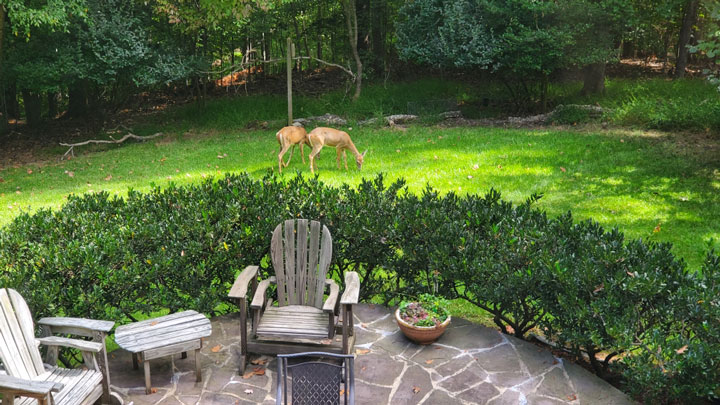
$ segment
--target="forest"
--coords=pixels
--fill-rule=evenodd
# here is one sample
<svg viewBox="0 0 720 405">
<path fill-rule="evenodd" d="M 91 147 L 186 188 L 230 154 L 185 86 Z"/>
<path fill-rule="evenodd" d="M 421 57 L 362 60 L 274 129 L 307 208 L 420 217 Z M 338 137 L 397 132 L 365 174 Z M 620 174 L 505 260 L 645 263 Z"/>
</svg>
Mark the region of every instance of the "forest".
<svg viewBox="0 0 720 405">
<path fill-rule="evenodd" d="M 571 78 L 583 81 L 582 94 L 603 93 L 606 69 L 624 58 L 659 63 L 667 78 L 681 78 L 690 72 L 713 79 L 717 71 L 716 59 L 720 50 L 718 3 L 707 0 L 571 0 L 549 1 L 521 0 L 340 0 L 131 0 L 0 0 L 0 128 L 7 132 L 9 123 L 25 123 L 31 128 L 60 118 L 97 119 L 156 93 L 178 99 L 201 101 L 215 93 L 253 89 L 283 93 L 288 37 L 294 44 L 292 67 L 299 82 L 316 72 L 335 71 L 314 92 L 324 92 L 322 85 L 343 86 L 354 101 L 362 96 L 363 82 L 387 82 L 420 75 L 462 75 L 472 81 L 489 81 L 501 85 L 508 103 L 503 113 L 549 109 L 548 85 Z"/>
</svg>

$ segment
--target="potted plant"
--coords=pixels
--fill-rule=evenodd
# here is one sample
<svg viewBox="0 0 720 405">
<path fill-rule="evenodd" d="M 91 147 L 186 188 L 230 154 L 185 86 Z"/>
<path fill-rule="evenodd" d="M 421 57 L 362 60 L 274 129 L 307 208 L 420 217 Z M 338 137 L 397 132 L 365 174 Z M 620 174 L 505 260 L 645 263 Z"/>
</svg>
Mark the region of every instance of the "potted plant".
<svg viewBox="0 0 720 405">
<path fill-rule="evenodd" d="M 396 320 L 399 327 L 407 338 L 419 344 L 430 344 L 439 338 L 444 332 L 451 320 L 450 313 L 447 308 L 449 303 L 446 299 L 429 294 L 421 294 L 416 301 L 402 301 L 395 313 Z"/>
</svg>

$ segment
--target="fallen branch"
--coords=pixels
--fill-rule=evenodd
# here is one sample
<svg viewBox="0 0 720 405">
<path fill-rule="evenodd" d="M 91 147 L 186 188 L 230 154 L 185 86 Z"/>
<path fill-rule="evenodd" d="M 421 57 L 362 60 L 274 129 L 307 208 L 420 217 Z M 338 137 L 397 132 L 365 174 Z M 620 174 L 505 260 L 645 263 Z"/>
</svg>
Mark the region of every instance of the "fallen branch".
<svg viewBox="0 0 720 405">
<path fill-rule="evenodd" d="M 341 65 L 325 61 L 324 60 L 313 57 L 303 56 L 298 56 L 292 59 L 296 59 L 294 60 L 303 59 L 314 60 L 323 64 L 336 67 L 342 70 L 350 76 L 354 82 L 356 79 L 356 75 L 349 69 Z"/>
<path fill-rule="evenodd" d="M 118 144 L 123 142 L 131 138 L 143 141 L 158 137 L 163 135 L 162 131 L 157 133 L 149 136 L 138 136 L 134 134 L 130 133 L 117 140 L 111 137 L 110 136 L 111 140 L 89 140 L 82 142 L 70 144 L 66 143 L 60 143 L 61 147 L 62 146 L 70 147 L 61 158 L 61 160 L 70 154 L 74 158 L 74 147 L 79 146 L 87 145 L 91 143 L 100 144 Z"/>
</svg>

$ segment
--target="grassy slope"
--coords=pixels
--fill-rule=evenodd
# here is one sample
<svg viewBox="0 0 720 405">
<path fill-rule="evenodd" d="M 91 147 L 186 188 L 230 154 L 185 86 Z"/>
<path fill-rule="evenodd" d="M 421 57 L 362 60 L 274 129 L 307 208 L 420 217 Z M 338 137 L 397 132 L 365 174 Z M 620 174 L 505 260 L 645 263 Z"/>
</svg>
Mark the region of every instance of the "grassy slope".
<svg viewBox="0 0 720 405">
<path fill-rule="evenodd" d="M 357 183 L 361 177 L 383 172 L 391 179 L 404 177 L 412 191 L 419 192 L 427 183 L 441 190 L 463 193 L 485 193 L 491 186 L 501 191 L 506 198 L 518 202 L 535 193 L 545 194 L 539 205 L 554 216 L 570 209 L 577 218 L 593 218 L 608 226 L 617 226 L 630 236 L 673 242 L 677 253 L 697 267 L 708 238 L 720 239 L 720 175 L 693 158 L 680 154 L 659 139 L 618 133 L 586 133 L 566 131 L 471 128 L 442 129 L 434 127 L 412 127 L 406 131 L 383 129 L 350 130 L 358 148 L 369 150 L 363 172 L 336 170 L 334 151 L 324 150 L 319 161 L 320 178 L 330 184 Z M 103 153 L 90 153 L 65 163 L 7 169 L 1 174 L 5 178 L 0 199 L 0 223 L 6 223 L 22 209 L 60 206 L 66 194 L 103 190 L 122 194 L 130 187 L 141 190 L 170 182 L 187 183 L 226 172 L 245 170 L 258 177 L 277 164 L 274 130 L 246 131 L 230 130 L 207 134 L 201 131 L 167 137 L 161 141 L 115 147 Z M 285 175 L 294 175 L 295 169 L 308 173 L 297 151 Z M 653 232 L 659 223 L 661 231 Z"/>
</svg>

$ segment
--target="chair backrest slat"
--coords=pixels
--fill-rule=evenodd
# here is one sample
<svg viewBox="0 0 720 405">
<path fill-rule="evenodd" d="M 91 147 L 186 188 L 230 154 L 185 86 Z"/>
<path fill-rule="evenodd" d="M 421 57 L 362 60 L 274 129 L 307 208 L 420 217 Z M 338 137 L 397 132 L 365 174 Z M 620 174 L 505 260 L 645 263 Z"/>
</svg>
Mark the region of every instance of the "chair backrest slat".
<svg viewBox="0 0 720 405">
<path fill-rule="evenodd" d="M 286 301 L 285 272 L 283 256 L 284 252 L 283 251 L 282 224 L 280 224 L 274 230 L 271 243 L 271 258 L 276 275 L 277 291 L 278 302 L 282 307 Z"/>
<path fill-rule="evenodd" d="M 307 249 L 308 243 L 308 220 L 304 219 L 297 220 L 297 230 L 296 239 L 297 239 L 296 260 L 297 271 L 296 278 L 296 299 L 295 304 L 300 305 L 307 305 L 307 286 L 306 282 L 308 265 L 307 260 L 308 253 Z"/>
<path fill-rule="evenodd" d="M 30 311 L 25 301 L 15 290 L 2 288 L 0 292 L 0 346 L 0 357 L 9 375 L 21 378 L 32 379 L 44 372 L 44 368 L 34 335 L 34 327 Z"/>
<path fill-rule="evenodd" d="M 285 260 L 285 273 L 288 305 L 293 305 L 295 302 L 296 291 L 295 278 L 296 271 L 295 262 L 296 251 L 295 244 L 295 225 L 294 221 L 285 221 L 285 238 L 284 242 Z"/>
<path fill-rule="evenodd" d="M 288 220 L 276 227 L 271 244 L 271 256 L 276 275 L 278 291 L 278 305 L 307 305 L 322 308 L 325 278 L 332 258 L 332 239 L 328 228 L 316 221 L 300 220 Z M 310 224 L 308 236 L 308 223 Z"/>
<path fill-rule="evenodd" d="M 307 274 L 307 286 L 316 286 L 317 274 L 316 269 L 317 269 L 319 254 L 319 247 L 321 227 L 319 222 L 311 220 L 310 241 Z M 313 288 L 307 288 L 307 305 L 314 305 L 315 301 L 316 290 Z"/>
<path fill-rule="evenodd" d="M 318 273 L 318 279 L 315 286 L 316 290 L 315 302 L 314 306 L 318 308 L 322 308 L 323 298 L 323 293 L 325 285 L 325 280 L 329 267 L 332 256 L 332 240 L 328 228 L 324 226 L 323 227 Z"/>
</svg>

